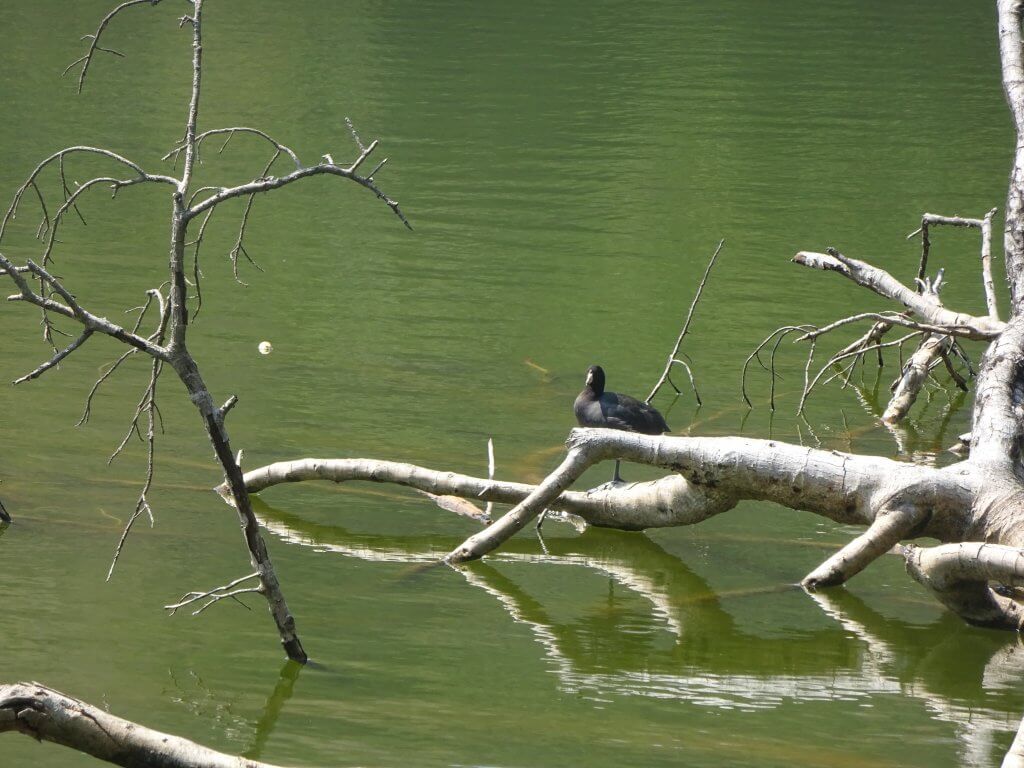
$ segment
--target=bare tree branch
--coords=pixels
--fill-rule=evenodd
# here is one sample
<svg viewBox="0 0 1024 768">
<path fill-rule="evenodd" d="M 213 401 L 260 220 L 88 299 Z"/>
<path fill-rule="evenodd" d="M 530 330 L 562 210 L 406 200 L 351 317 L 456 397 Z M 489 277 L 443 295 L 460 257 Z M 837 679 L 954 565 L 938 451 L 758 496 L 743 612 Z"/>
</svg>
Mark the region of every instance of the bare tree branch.
<svg viewBox="0 0 1024 768">
<path fill-rule="evenodd" d="M 29 261 L 27 266 L 31 272 L 50 285 L 68 304 L 63 304 L 41 296 L 34 291 L 6 257 L 0 254 L 0 266 L 15 283 L 21 292 L 7 298 L 10 300 L 23 300 L 80 322 L 86 329 L 108 335 L 160 359 L 167 360 L 169 355 L 164 348 L 111 322 L 106 318 L 98 317 L 82 308 L 75 299 L 59 282 L 43 268 Z"/>
<path fill-rule="evenodd" d="M 823 376 L 838 363 L 848 358 L 861 356 L 867 352 L 875 349 L 879 350 L 896 346 L 900 347 L 911 339 L 919 336 L 921 332 L 915 332 L 889 342 L 880 342 L 874 345 L 856 349 L 846 352 L 841 352 L 831 357 L 819 370 L 813 378 L 809 378 L 809 366 L 812 358 L 808 356 L 808 367 L 805 371 L 805 383 L 797 413 L 803 413 L 808 398 Z"/>
<path fill-rule="evenodd" d="M 219 192 L 201 201 L 188 209 L 185 214 L 187 219 L 193 218 L 206 210 L 232 198 L 270 191 L 280 188 L 301 179 L 317 175 L 327 174 L 349 179 L 370 190 L 389 207 L 411 231 L 412 227 L 397 203 L 382 192 L 371 178 L 359 176 L 354 170 L 355 164 L 346 168 L 332 163 L 322 162 L 317 165 L 300 169 L 282 177 L 255 179 L 245 184 L 223 189 Z M 361 163 L 364 158 L 362 154 L 356 163 Z"/>
<path fill-rule="evenodd" d="M 784 326 L 772 332 L 757 346 L 745 360 L 741 370 L 741 391 L 743 399 L 749 408 L 754 407 L 747 392 L 746 385 L 747 372 L 752 361 L 756 361 L 761 367 L 769 373 L 771 390 L 770 397 L 770 410 L 775 411 L 775 382 L 778 377 L 775 368 L 775 357 L 779 346 L 786 337 L 793 333 L 806 333 L 810 326 Z M 771 353 L 769 365 L 765 365 L 760 356 L 761 351 L 775 339 Z"/>
<path fill-rule="evenodd" d="M 990 340 L 999 334 L 1005 326 L 1003 322 L 987 317 L 977 317 L 962 313 L 956 313 L 941 306 L 933 296 L 916 293 L 884 271 L 867 263 L 842 255 L 833 248 L 826 254 L 802 251 L 791 259 L 796 263 L 818 269 L 836 272 L 884 297 L 897 301 L 946 333 L 975 339 Z"/>
<path fill-rule="evenodd" d="M 929 226 L 940 225 L 980 229 L 981 236 L 981 249 L 980 253 L 983 283 L 989 317 L 999 321 L 997 302 L 992 275 L 991 262 L 991 236 L 992 218 L 998 209 L 992 208 L 983 218 L 978 219 L 955 216 L 944 216 L 928 213 L 923 214 L 921 227 L 908 235 L 908 240 L 920 233 L 922 237 L 922 255 L 917 279 L 923 281 L 930 247 Z"/>
<path fill-rule="evenodd" d="M 237 599 L 237 595 L 251 593 L 262 593 L 262 586 L 234 589 L 239 585 L 247 581 L 260 578 L 258 571 L 239 578 L 225 585 L 219 586 L 204 592 L 189 592 L 182 596 L 178 602 L 163 606 L 173 616 L 178 609 L 191 605 L 202 600 L 208 600 L 191 614 L 194 616 L 198 615 L 217 602 L 223 599 Z"/>
<path fill-rule="evenodd" d="M 82 65 L 77 84 L 77 92 L 81 93 L 88 70 L 96 51 L 105 51 L 123 57 L 122 53 L 100 47 L 99 42 L 101 36 L 112 19 L 121 12 L 130 7 L 142 4 L 157 5 L 162 0 L 127 0 L 108 13 L 101 21 L 95 33 L 82 37 L 91 41 L 88 51 L 85 55 L 68 66 L 61 75 L 66 75 L 74 66 L 80 63 Z"/>
<path fill-rule="evenodd" d="M 147 467 L 144 484 L 134 510 L 124 528 L 115 549 L 106 579 L 110 580 L 127 539 L 137 519 L 144 513 L 149 517 L 151 528 L 154 523 L 153 512 L 148 500 L 148 494 L 152 486 L 155 464 L 155 425 L 159 412 L 156 400 L 157 387 L 163 364 L 160 359 L 152 359 L 150 380 L 134 415 L 127 435 L 109 459 L 108 464 L 120 453 L 133 433 L 141 436 L 137 423 L 144 412 L 147 418 L 147 432 L 145 438 L 147 450 Z"/>
<path fill-rule="evenodd" d="M 931 370 L 943 360 L 951 345 L 951 336 L 934 333 L 925 337 L 904 368 L 893 390 L 893 395 L 882 417 L 883 421 L 890 424 L 899 422 L 905 417 L 914 403 Z"/>
<path fill-rule="evenodd" d="M 108 149 L 81 145 L 68 147 L 52 154 L 39 163 L 33 170 L 23 184 L 16 191 L 12 202 L 0 223 L 0 238 L 2 238 L 10 221 L 15 218 L 22 198 L 29 187 L 34 187 L 36 180 L 44 169 L 55 162 L 62 165 L 65 158 L 71 155 L 82 154 L 92 154 L 110 159 L 133 170 L 138 176 L 138 181 L 168 184 L 178 187 L 179 181 L 171 177 L 160 174 L 151 174 L 145 171 L 142 167 L 130 160 Z M 146 2 L 150 0 L 140 0 Z"/>
<path fill-rule="evenodd" d="M 942 333 L 946 332 L 946 326 L 917 322 L 909 319 L 904 314 L 893 312 L 864 312 L 841 319 L 822 327 L 807 331 L 800 337 L 793 341 L 797 342 L 817 338 L 844 326 L 868 320 L 873 320 L 890 326 L 898 326 L 925 332 Z"/>
<path fill-rule="evenodd" d="M 78 338 L 67 347 L 29 373 L 11 382 L 16 385 L 34 379 L 41 375 L 46 371 L 56 366 L 65 358 L 73 352 L 85 342 L 92 335 L 93 331 L 87 328 Z"/>
<path fill-rule="evenodd" d="M 694 381 L 692 372 L 687 364 L 677 358 L 683 340 L 689 329 L 695 310 L 714 264 L 725 242 L 724 237 L 718 244 L 706 268 L 698 287 L 673 349 L 669 355 L 662 373 L 659 379 L 645 400 L 645 402 L 650 403 L 664 383 L 668 380 L 672 365 L 677 364 L 682 366 L 686 370 L 693 388 L 698 405 L 701 403 Z M 678 395 L 679 390 L 672 384 Z"/>
<path fill-rule="evenodd" d="M 227 138 L 218 153 L 222 152 L 236 133 L 255 135 L 267 141 L 274 147 L 277 154 L 282 153 L 286 154 L 291 158 L 297 169 L 302 169 L 302 164 L 293 150 L 273 138 L 261 130 L 243 126 L 236 126 L 209 130 L 195 135 L 195 141 L 197 145 L 201 144 L 204 140 L 212 136 L 227 134 Z M 183 141 L 162 157 L 163 160 L 175 159 L 187 147 Z"/>
<path fill-rule="evenodd" d="M 131 332 L 137 334 L 148 309 L 154 300 L 158 302 L 160 319 L 157 330 L 147 338 L 151 341 L 157 341 L 162 340 L 163 329 L 166 325 L 166 309 L 162 294 L 158 289 L 152 289 L 147 292 L 147 299 L 144 305 L 137 308 L 139 315 Z M 118 368 L 123 362 L 141 350 L 133 347 L 119 357 L 100 376 L 93 385 L 86 399 L 83 414 L 75 426 L 81 426 L 90 420 L 92 400 L 100 387 Z"/>
</svg>

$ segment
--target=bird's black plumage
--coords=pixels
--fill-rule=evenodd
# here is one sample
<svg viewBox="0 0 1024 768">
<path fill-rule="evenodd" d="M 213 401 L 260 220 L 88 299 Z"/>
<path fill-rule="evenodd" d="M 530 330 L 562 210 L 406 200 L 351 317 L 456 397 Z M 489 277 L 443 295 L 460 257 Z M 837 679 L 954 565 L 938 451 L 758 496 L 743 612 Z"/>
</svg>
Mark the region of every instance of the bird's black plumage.
<svg viewBox="0 0 1024 768">
<path fill-rule="evenodd" d="M 605 391 L 605 374 L 600 366 L 595 365 L 588 368 L 585 386 L 574 401 L 574 413 L 580 426 L 616 429 L 644 434 L 655 435 L 671 431 L 662 414 L 650 405 L 627 395 Z"/>
</svg>

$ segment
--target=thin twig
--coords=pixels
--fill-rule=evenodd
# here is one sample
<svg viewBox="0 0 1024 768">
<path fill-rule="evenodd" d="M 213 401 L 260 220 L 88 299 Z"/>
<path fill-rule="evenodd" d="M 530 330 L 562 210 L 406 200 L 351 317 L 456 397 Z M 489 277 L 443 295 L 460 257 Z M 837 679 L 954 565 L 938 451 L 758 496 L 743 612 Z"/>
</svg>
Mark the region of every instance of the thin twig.
<svg viewBox="0 0 1024 768">
<path fill-rule="evenodd" d="M 698 404 L 700 404 L 700 399 L 695 386 L 692 372 L 688 366 L 677 358 L 683 340 L 689 329 L 695 310 L 714 264 L 725 242 L 724 237 L 718 244 L 705 270 L 689 309 L 683 325 L 672 350 L 668 357 L 663 371 L 658 381 L 644 401 L 649 404 L 667 379 L 673 363 L 682 365 L 688 373 Z"/>
<path fill-rule="evenodd" d="M 122 11 L 130 7 L 142 4 L 157 5 L 161 0 L 128 0 L 108 13 L 101 21 L 95 33 L 82 37 L 91 40 L 90 46 L 86 54 L 67 67 L 61 75 L 65 75 L 76 65 L 81 63 L 82 67 L 78 79 L 77 88 L 78 94 L 82 91 L 87 72 L 94 56 L 97 51 L 105 51 L 122 57 L 125 55 L 120 52 L 100 47 L 99 42 L 100 37 L 111 20 Z"/>
<path fill-rule="evenodd" d="M 901 313 L 889 312 L 878 313 L 872 312 L 865 312 L 843 318 L 827 325 L 807 332 L 802 336 L 795 340 L 797 342 L 821 336 L 844 326 L 866 320 L 874 320 L 880 322 L 920 331 L 950 335 L 960 332 L 969 332 L 968 326 L 951 326 L 922 323 L 911 320 Z"/>
<path fill-rule="evenodd" d="M 152 528 L 154 524 L 154 516 L 148 500 L 148 494 L 152 486 L 155 467 L 155 423 L 160 411 L 156 405 L 156 394 L 157 386 L 163 364 L 162 360 L 154 359 L 152 364 L 150 381 L 144 396 L 144 405 L 140 404 L 133 421 L 133 429 L 138 433 L 137 421 L 143 407 L 147 417 L 147 468 L 143 487 L 134 510 L 125 527 L 115 549 L 106 579 L 110 580 L 132 527 L 137 519 L 144 513 L 148 516 Z M 127 439 L 118 447 L 118 452 L 122 449 Z"/>
<path fill-rule="evenodd" d="M 832 356 L 820 369 L 813 379 L 809 379 L 809 372 L 813 355 L 813 345 L 815 340 L 811 338 L 812 348 L 805 367 L 805 378 L 804 387 L 797 413 L 802 414 L 807 400 L 811 392 L 830 367 L 844 359 L 856 355 L 864 354 L 872 349 L 879 349 L 897 346 L 902 350 L 902 345 L 912 338 L 919 336 L 922 332 L 917 331 L 893 341 L 881 343 L 861 350 L 856 350 Z"/>
<path fill-rule="evenodd" d="M 234 596 L 241 593 L 260 592 L 262 587 L 247 588 L 235 591 L 235 587 L 249 580 L 261 578 L 259 572 L 254 572 L 224 585 L 219 586 L 205 592 L 189 592 L 182 596 L 178 602 L 163 606 L 166 610 L 170 611 L 170 615 L 174 615 L 177 610 L 181 608 L 207 598 L 213 599 L 192 614 L 197 615 L 218 600 Z"/>
<path fill-rule="evenodd" d="M 784 326 L 777 329 L 767 336 L 751 353 L 745 360 L 741 370 L 741 393 L 745 402 L 750 409 L 754 406 L 746 391 L 746 378 L 748 369 L 751 362 L 756 360 L 761 367 L 769 373 L 772 386 L 771 408 L 774 412 L 774 380 L 778 375 L 775 370 L 775 355 L 782 340 L 789 334 L 798 332 L 805 333 L 810 326 Z M 760 353 L 778 334 L 778 338 L 772 350 L 770 361 L 770 367 L 765 365 L 760 357 Z"/>
<path fill-rule="evenodd" d="M 229 253 L 234 279 L 242 286 L 248 285 L 240 279 L 238 272 L 238 256 L 240 252 L 260 273 L 264 271 L 252 258 L 244 246 L 243 240 L 254 201 L 256 197 L 256 193 L 248 195 L 236 241 Z M 281 154 L 282 150 L 278 149 L 264 168 L 262 178 L 268 178 L 269 171 Z"/>
<path fill-rule="evenodd" d="M 85 343 L 94 332 L 87 328 L 77 339 L 64 349 L 60 351 L 48 360 L 29 373 L 13 381 L 15 385 L 34 379 L 38 377 L 48 370 L 58 365 L 64 359 Z"/>
</svg>

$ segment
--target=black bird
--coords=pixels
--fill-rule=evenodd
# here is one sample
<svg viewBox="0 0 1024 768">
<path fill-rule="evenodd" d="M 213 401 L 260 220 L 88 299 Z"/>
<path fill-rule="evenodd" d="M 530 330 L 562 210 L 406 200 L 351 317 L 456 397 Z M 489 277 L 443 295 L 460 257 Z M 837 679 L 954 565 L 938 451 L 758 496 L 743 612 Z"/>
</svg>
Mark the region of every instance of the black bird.
<svg viewBox="0 0 1024 768">
<path fill-rule="evenodd" d="M 578 424 L 585 427 L 607 428 L 652 435 L 658 435 L 671 430 L 661 413 L 647 403 L 639 401 L 631 396 L 605 391 L 605 374 L 601 366 L 593 365 L 588 368 L 584 388 L 577 397 L 574 403 L 574 411 Z M 619 460 L 616 461 L 612 483 L 622 482 L 619 473 Z"/>
</svg>

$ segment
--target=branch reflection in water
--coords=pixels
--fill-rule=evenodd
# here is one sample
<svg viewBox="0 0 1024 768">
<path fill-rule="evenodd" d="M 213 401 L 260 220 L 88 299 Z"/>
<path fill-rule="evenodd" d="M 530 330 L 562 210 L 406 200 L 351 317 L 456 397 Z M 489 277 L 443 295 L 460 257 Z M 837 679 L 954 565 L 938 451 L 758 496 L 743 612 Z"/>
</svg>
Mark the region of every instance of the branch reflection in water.
<svg viewBox="0 0 1024 768">
<path fill-rule="evenodd" d="M 718 594 L 697 574 L 647 536 L 591 528 L 586 537 L 550 540 L 545 553 L 536 539 L 519 537 L 484 561 L 454 571 L 495 598 L 513 620 L 528 627 L 563 691 L 599 701 L 621 695 L 683 700 L 704 707 L 756 711 L 799 701 L 858 701 L 883 694 L 920 700 L 933 718 L 955 726 L 963 764 L 983 764 L 1018 726 L 1020 702 L 1011 700 L 1024 683 L 1024 656 L 1018 639 L 972 629 L 947 612 L 929 624 L 915 624 L 885 616 L 845 589 L 809 594 L 834 624 L 772 638 L 745 630 L 737 601 L 770 599 L 800 588 L 784 584 Z M 449 542 L 425 535 L 383 536 L 351 533 L 342 526 L 311 524 L 256 499 L 256 512 L 264 528 L 284 542 L 370 562 L 413 564 L 416 571 L 437 568 Z M 516 569 L 528 564 L 535 583 L 537 565 L 586 568 L 609 578 L 609 610 L 602 616 L 561 620 L 515 580 Z M 641 632 L 634 612 L 615 612 L 616 588 L 642 598 L 650 613 Z M 987 704 L 993 692 L 1007 696 L 998 708 Z M 952 693 L 966 687 L 972 692 L 970 700 Z"/>
<path fill-rule="evenodd" d="M 260 760 L 286 703 L 292 698 L 296 681 L 304 666 L 297 662 L 286 660 L 280 670 L 275 684 L 264 704 L 262 713 L 254 726 L 251 720 L 235 712 L 237 702 L 235 698 L 224 699 L 222 693 L 210 686 L 193 670 L 187 670 L 181 677 L 172 670 L 167 670 L 172 686 L 164 695 L 171 701 L 182 706 L 190 713 L 215 725 L 215 730 L 231 740 L 250 744 L 239 754 L 249 760 Z M 312 669 L 317 667 L 316 663 L 311 663 Z"/>
</svg>

